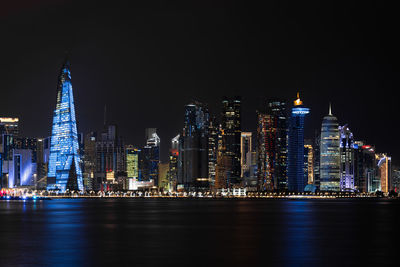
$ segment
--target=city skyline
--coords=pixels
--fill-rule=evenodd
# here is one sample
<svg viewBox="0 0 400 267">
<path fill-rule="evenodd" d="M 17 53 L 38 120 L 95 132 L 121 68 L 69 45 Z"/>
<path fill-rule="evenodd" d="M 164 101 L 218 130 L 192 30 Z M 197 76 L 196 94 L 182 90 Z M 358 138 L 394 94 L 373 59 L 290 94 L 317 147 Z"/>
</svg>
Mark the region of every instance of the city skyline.
<svg viewBox="0 0 400 267">
<path fill-rule="evenodd" d="M 195 101 L 185 105 L 183 131 L 171 140 L 169 162 L 162 162 L 160 155 L 161 140 L 157 133 L 157 128 L 145 128 L 146 145 L 142 147 L 125 143 L 123 137 L 119 134 L 117 125 L 107 123 L 105 106 L 103 131 L 78 134 L 69 59 L 67 57 L 61 68 L 57 88 L 57 99 L 53 120 L 51 137 L 43 138 L 21 137 L 18 118 L 0 117 L 1 143 L 0 163 L 1 168 L 1 186 L 12 188 L 27 186 L 38 189 L 45 183 L 47 190 L 55 190 L 64 193 L 77 190 L 82 193 L 121 190 L 155 189 L 160 192 L 178 193 L 195 191 L 219 193 L 223 195 L 225 190 L 234 190 L 233 194 L 246 195 L 246 191 L 296 193 L 313 192 L 377 192 L 397 194 L 398 181 L 392 177 L 397 170 L 392 168 L 392 157 L 377 150 L 363 141 L 354 141 L 348 125 L 340 126 L 337 119 L 332 113 L 332 107 L 330 102 L 328 115 L 323 118 L 320 134 L 316 133 L 313 139 L 305 139 L 306 117 L 311 111 L 302 101 L 298 91 L 290 113 L 287 112 L 287 104 L 285 100 L 269 99 L 258 113 L 258 127 L 255 147 L 251 146 L 251 132 L 243 132 L 241 127 L 242 101 L 238 95 L 232 98 L 224 97 L 221 103 L 220 120 L 209 112 L 207 104 Z"/>
<path fill-rule="evenodd" d="M 364 140 L 381 150 L 390 152 L 395 160 L 400 157 L 400 144 L 396 141 L 396 99 L 386 97 L 398 87 L 395 65 L 397 54 L 391 54 L 390 20 L 390 16 L 377 20 L 383 9 L 367 6 L 348 5 L 346 10 L 322 5 L 302 6 L 270 5 L 266 15 L 255 7 L 232 5 L 225 9 L 217 4 L 215 10 L 199 4 L 167 5 L 156 8 L 142 3 L 130 15 L 118 4 L 110 10 L 100 3 L 93 5 L 68 1 L 64 3 L 51 4 L 44 2 L 39 5 L 5 8 L 0 16 L 5 40 L 0 47 L 5 52 L 0 72 L 5 95 L 0 100 L 3 116 L 20 117 L 21 131 L 27 136 L 50 136 L 49 120 L 52 115 L 57 71 L 64 58 L 64 51 L 70 51 L 74 78 L 74 90 L 77 108 L 78 132 L 87 132 L 100 129 L 103 123 L 103 111 L 106 104 L 109 121 L 117 124 L 122 135 L 132 144 L 144 145 L 143 134 L 144 128 L 157 127 L 162 139 L 171 139 L 182 126 L 184 106 L 194 98 L 209 104 L 210 112 L 218 114 L 222 96 L 242 95 L 242 130 L 255 132 L 257 121 L 256 109 L 265 98 L 274 97 L 283 98 L 290 102 L 298 90 L 311 109 L 305 136 L 311 139 L 326 113 L 329 101 L 341 125 L 348 124 L 357 140 Z M 162 159 L 166 159 L 167 151 L 162 145 Z M 333 17 L 341 16 L 341 21 L 329 19 Z M 321 21 L 317 26 L 310 21 Z M 295 13 L 296 7 L 304 12 Z M 67 27 L 69 31 L 57 31 Z M 61 19 L 54 20 L 55 14 Z M 47 24 L 49 20 L 56 23 Z"/>
<path fill-rule="evenodd" d="M 119 133 L 124 132 L 119 129 L 125 126 L 122 122 L 122 125 L 116 122 L 116 119 L 111 118 L 108 110 L 107 109 L 107 104 L 105 104 L 102 111 L 98 113 L 97 119 L 102 118 L 103 123 L 94 128 L 89 128 L 88 132 L 83 132 L 78 126 L 78 133 L 86 134 L 91 132 L 104 130 L 104 125 L 114 125 L 118 128 Z M 127 142 L 134 146 L 139 147 L 146 144 L 146 139 L 142 137 L 148 127 L 125 134 L 120 134 Z M 258 109 L 254 110 L 254 114 L 255 125 L 249 128 L 242 129 L 243 133 L 247 131 L 254 133 L 253 134 L 257 132 L 257 112 L 266 110 L 268 104 L 271 99 L 277 99 L 276 95 L 275 96 L 263 97 L 259 99 L 261 103 Z M 318 126 L 314 130 L 310 125 L 311 123 L 308 117 L 306 120 L 307 127 L 305 129 L 305 139 L 315 139 L 315 132 L 319 131 Z M 166 146 L 161 146 L 161 159 L 164 163 L 168 161 L 170 147 Z M 210 116 L 217 118 L 216 122 L 221 124 L 221 111 L 224 109 L 220 106 L 218 111 L 211 113 L 210 111 Z M 377 147 L 377 145 L 369 141 L 368 136 L 365 138 L 358 138 L 358 133 L 356 132 L 355 140 L 364 142 L 365 144 Z M 23 119 L 9 114 L 0 114 L 1 117 L 7 117 L 19 119 L 19 128 L 21 129 L 24 124 Z M 142 136 L 138 142 L 132 142 L 132 134 Z M 49 129 L 50 134 L 47 135 L 31 136 L 37 138 L 46 138 L 51 136 L 51 126 L 50 124 Z M 215 100 L 213 104 L 219 105 L 227 98 L 224 95 L 219 101 Z M 183 118 L 181 122 L 182 127 L 176 129 L 176 134 L 180 133 L 183 128 L 184 123 Z M 199 101 L 193 96 L 193 100 L 186 103 L 182 108 L 188 104 Z M 349 123 L 341 123 L 339 117 L 338 119 L 340 127 L 349 125 Z M 390 150 L 383 152 L 387 152 L 392 155 L 396 155 L 395 151 Z M 158 132 L 166 129 L 160 129 L 160 128 L 153 124 L 153 128 L 156 128 Z M 28 136 L 24 130 L 20 131 L 21 136 Z M 331 112 L 332 106 L 332 102 L 328 103 L 329 112 Z M 69 65 L 71 64 L 69 61 L 70 56 L 68 56 L 64 59 L 64 63 L 68 59 Z M 399 159 L 394 158 L 395 165 L 399 163 Z M 289 99 L 284 99 L 285 102 L 290 103 L 293 102 Z M 242 120 L 241 123 L 247 125 L 249 123 Z M 286 111 L 288 118 L 290 115 L 290 111 Z M 290 104 L 287 105 L 288 110 L 292 107 Z M 300 92 L 297 90 L 297 97 L 299 97 Z M 204 103 L 208 108 L 210 103 Z M 242 113 L 249 113 L 247 112 L 242 109 Z M 321 117 L 321 124 L 323 121 L 324 117 Z M 165 139 L 168 141 L 174 137 Z M 383 151 L 378 147 L 377 151 Z M 312 110 L 311 111 L 309 116 L 313 114 Z M 166 138 L 163 135 L 161 139 Z M 175 130 L 168 129 L 172 132 Z M 308 106 L 312 106 L 312 104 L 308 104 Z M 39 131 L 43 132 L 43 128 Z M 292 100 L 296 98 L 293 96 Z M 81 128 L 87 128 L 86 126 Z M 256 150 L 256 147 L 252 148 Z M 79 107 L 76 109 L 80 110 Z"/>
<path fill-rule="evenodd" d="M 399 89 L 398 8 L 382 1 L 353 2 L 327 1 L 243 1 L 209 0 L 197 1 L 179 0 L 173 1 L 24 0 L 3 2 L 0 8 L 0 93 L 0 265 L 9 266 L 158 266 L 163 265 L 186 266 L 197 265 L 228 266 L 348 266 L 397 265 L 396 249 L 400 202 L 400 152 L 397 93 Z"/>
</svg>

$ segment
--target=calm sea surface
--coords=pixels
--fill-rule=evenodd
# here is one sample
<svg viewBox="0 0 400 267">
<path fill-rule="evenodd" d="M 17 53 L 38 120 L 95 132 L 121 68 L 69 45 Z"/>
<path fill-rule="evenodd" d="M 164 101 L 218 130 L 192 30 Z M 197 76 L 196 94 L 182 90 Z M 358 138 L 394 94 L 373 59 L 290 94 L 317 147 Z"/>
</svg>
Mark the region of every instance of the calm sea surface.
<svg viewBox="0 0 400 267">
<path fill-rule="evenodd" d="M 400 201 L 393 200 L 273 200 L 189 199 L 68 199 L 32 202 L 0 201 L 0 266 L 28 265 L 47 266 L 61 265 L 68 266 L 172 266 L 345 266 L 365 264 L 369 266 L 392 265 L 399 262 L 399 223 Z"/>
</svg>

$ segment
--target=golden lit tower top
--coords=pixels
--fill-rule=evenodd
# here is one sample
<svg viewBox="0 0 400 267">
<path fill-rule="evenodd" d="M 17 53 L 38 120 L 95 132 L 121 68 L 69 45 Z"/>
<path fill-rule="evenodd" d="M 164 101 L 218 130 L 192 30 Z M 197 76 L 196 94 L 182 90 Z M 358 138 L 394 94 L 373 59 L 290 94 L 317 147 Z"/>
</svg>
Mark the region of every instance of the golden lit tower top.
<svg viewBox="0 0 400 267">
<path fill-rule="evenodd" d="M 297 106 L 301 105 L 304 103 L 300 100 L 299 93 L 298 91 L 297 93 L 297 98 L 294 102 L 294 105 Z"/>
</svg>

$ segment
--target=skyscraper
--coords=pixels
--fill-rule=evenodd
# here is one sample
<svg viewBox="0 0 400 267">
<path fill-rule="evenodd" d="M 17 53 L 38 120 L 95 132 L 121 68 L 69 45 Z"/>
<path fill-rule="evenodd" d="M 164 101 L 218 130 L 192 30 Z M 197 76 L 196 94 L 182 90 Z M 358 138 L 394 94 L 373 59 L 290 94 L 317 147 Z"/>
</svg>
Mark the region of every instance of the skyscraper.
<svg viewBox="0 0 400 267">
<path fill-rule="evenodd" d="M 314 150 L 312 145 L 312 141 L 309 139 L 305 139 L 304 150 L 305 148 L 304 152 L 305 172 L 305 180 L 306 178 L 308 184 L 314 184 Z"/>
<path fill-rule="evenodd" d="M 289 191 L 303 192 L 306 185 L 307 181 L 304 176 L 304 123 L 305 117 L 309 112 L 309 108 L 304 107 L 302 102 L 299 97 L 299 92 L 297 98 L 294 102 L 294 106 L 292 109 L 289 125 L 288 148 L 288 187 Z"/>
<path fill-rule="evenodd" d="M 139 156 L 140 150 L 131 145 L 127 145 L 125 149 L 126 153 L 126 162 L 127 182 L 127 189 L 130 190 L 136 189 L 135 188 L 134 184 L 138 181 L 139 173 Z"/>
<path fill-rule="evenodd" d="M 258 112 L 257 144 L 258 156 L 258 170 L 259 190 L 276 190 L 283 191 L 287 189 L 287 139 L 288 129 L 287 125 L 286 102 L 282 100 L 272 99 L 267 101 L 267 108 L 265 113 Z"/>
<path fill-rule="evenodd" d="M 95 132 L 90 132 L 85 136 L 84 147 L 84 156 L 83 160 L 84 164 L 84 169 L 83 176 L 84 188 L 87 190 L 92 190 L 94 189 L 94 185 L 96 168 L 96 147 L 97 133 Z"/>
<path fill-rule="evenodd" d="M 215 181 L 216 167 L 217 159 L 218 147 L 218 143 L 219 125 L 217 124 L 215 116 L 214 116 L 210 118 L 208 130 L 208 176 L 210 180 L 210 183 L 213 185 Z"/>
<path fill-rule="evenodd" d="M 181 139 L 180 150 L 182 161 L 182 165 L 180 166 L 182 175 L 179 175 L 179 181 L 180 187 L 183 187 L 187 189 L 194 189 L 199 188 L 208 189 L 209 185 L 208 163 L 208 144 L 209 114 L 207 106 L 199 102 L 194 102 L 185 106 L 184 124 L 183 133 Z"/>
<path fill-rule="evenodd" d="M 77 129 L 75 114 L 74 103 L 69 62 L 67 60 L 63 66 L 60 73 L 57 90 L 57 102 L 53 117 L 52 133 L 51 140 L 49 166 L 48 171 L 47 185 L 48 190 L 57 189 L 64 193 L 67 189 L 67 185 L 76 185 L 75 190 L 83 191 L 84 190 L 82 177 L 81 164 L 79 149 Z M 71 164 L 75 173 L 71 178 Z M 76 181 L 71 181 L 71 179 L 76 179 Z"/>
<path fill-rule="evenodd" d="M 227 159 L 232 162 L 229 165 L 229 169 L 227 169 L 228 180 L 228 184 L 231 185 L 237 184 L 240 182 L 241 170 L 241 166 L 240 162 L 241 158 L 240 149 L 241 127 L 241 97 L 236 97 L 232 99 L 224 98 L 222 102 L 221 125 L 224 132 L 223 139 L 225 150 L 224 155 L 229 158 Z"/>
<path fill-rule="evenodd" d="M 252 133 L 250 132 L 242 132 L 241 135 L 241 177 L 249 176 L 249 171 L 251 163 L 248 160 L 252 159 L 250 158 L 252 157 L 247 155 L 252 152 Z"/>
<path fill-rule="evenodd" d="M 169 158 L 169 164 L 168 177 L 169 187 L 170 191 L 176 190 L 177 183 L 178 179 L 179 164 L 181 163 L 179 155 L 180 155 L 179 150 L 180 145 L 180 141 L 181 139 L 179 133 L 178 135 L 171 139 L 171 146 Z"/>
<path fill-rule="evenodd" d="M 109 124 L 111 125 L 104 125 L 104 129 L 98 137 L 97 135 L 96 144 L 96 169 L 94 185 L 94 190 L 113 190 L 122 189 L 124 182 L 124 178 L 126 178 L 126 162 L 125 164 L 126 155 L 122 138 L 118 136 L 117 125 Z"/>
<path fill-rule="evenodd" d="M 328 115 L 323 118 L 321 130 L 320 155 L 320 191 L 340 191 L 340 144 L 339 125 L 336 117 L 332 115 L 331 108 L 330 106 Z"/>
<path fill-rule="evenodd" d="M 274 171 L 273 175 L 274 185 L 274 189 L 281 191 L 287 190 L 288 177 L 287 176 L 287 164 L 288 142 L 288 126 L 286 105 L 286 101 L 280 100 L 274 99 L 276 100 L 268 100 L 268 109 L 270 113 L 274 116 L 275 122 L 275 154 Z"/>
<path fill-rule="evenodd" d="M 258 172 L 257 174 L 259 191 L 266 191 L 264 190 L 272 191 L 274 188 L 274 183 L 273 176 L 274 172 L 275 152 L 275 147 L 276 121 L 274 116 L 269 114 L 258 113 L 257 141 L 258 163 Z"/>
<path fill-rule="evenodd" d="M 354 177 L 355 183 L 355 189 L 360 192 L 373 192 L 379 189 L 380 183 L 379 178 L 377 174 L 375 148 L 370 145 L 365 145 L 365 143 L 361 141 L 354 141 L 355 167 Z"/>
<path fill-rule="evenodd" d="M 143 148 L 140 155 L 141 159 L 140 161 L 142 165 L 140 167 L 142 171 L 142 181 L 152 181 L 154 186 L 158 186 L 159 178 L 159 174 L 160 152 L 160 139 L 156 132 L 156 128 L 147 128 L 145 132 L 146 134 L 146 144 Z"/>
<path fill-rule="evenodd" d="M 380 180 L 380 191 L 387 193 L 392 189 L 391 180 L 391 157 L 389 157 L 384 153 L 380 153 L 376 155 L 377 163 L 377 168 L 378 168 L 377 172 L 379 176 Z"/>
<path fill-rule="evenodd" d="M 314 181 L 313 183 L 316 189 L 319 189 L 320 187 L 320 140 L 320 132 L 316 130 L 315 132 L 314 141 L 314 147 L 313 145 L 314 153 L 314 160 L 313 165 L 314 169 L 313 171 Z"/>
<path fill-rule="evenodd" d="M 354 162 L 355 164 L 354 155 L 354 140 L 353 135 L 348 126 L 344 125 L 345 126 L 339 126 L 340 138 L 340 191 L 355 191 L 354 174 L 355 169 Z"/>
</svg>

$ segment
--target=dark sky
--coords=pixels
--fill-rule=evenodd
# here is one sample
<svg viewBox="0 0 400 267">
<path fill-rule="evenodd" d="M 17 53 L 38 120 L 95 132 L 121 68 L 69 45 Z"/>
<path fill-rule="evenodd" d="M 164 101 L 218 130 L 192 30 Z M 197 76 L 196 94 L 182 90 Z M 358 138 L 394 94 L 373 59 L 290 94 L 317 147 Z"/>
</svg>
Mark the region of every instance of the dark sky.
<svg viewBox="0 0 400 267">
<path fill-rule="evenodd" d="M 164 159 L 172 137 L 182 129 L 184 105 L 194 99 L 208 103 L 211 111 L 218 114 L 222 96 L 241 95 L 243 100 L 243 130 L 256 130 L 256 109 L 266 97 L 282 97 L 292 101 L 298 89 L 305 105 L 312 109 L 307 122 L 307 136 L 312 137 L 315 130 L 320 128 L 322 118 L 328 112 L 328 103 L 332 101 L 333 111 L 341 124 L 348 123 L 356 138 L 375 145 L 378 152 L 387 152 L 396 159 L 400 158 L 400 144 L 398 140 L 398 99 L 394 96 L 399 87 L 399 44 L 397 39 L 399 26 L 396 9 L 381 2 L 356 4 L 348 2 L 316 3 L 270 1 L 262 6 L 247 1 L 239 4 L 232 1 L 145 1 L 127 4 L 117 1 L 102 3 L 98 1 L 24 1 L 2 5 L 0 11 L 0 89 L 0 116 L 20 116 L 22 132 L 24 136 L 49 136 L 51 129 L 52 112 L 55 106 L 57 78 L 66 51 L 70 51 L 72 78 L 79 131 L 101 130 L 103 121 L 103 107 L 107 103 L 108 121 L 119 124 L 120 134 L 131 144 L 144 145 L 144 128 L 158 127 Z"/>
</svg>

